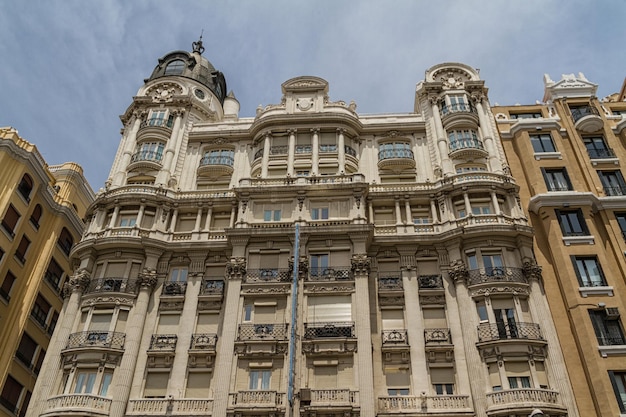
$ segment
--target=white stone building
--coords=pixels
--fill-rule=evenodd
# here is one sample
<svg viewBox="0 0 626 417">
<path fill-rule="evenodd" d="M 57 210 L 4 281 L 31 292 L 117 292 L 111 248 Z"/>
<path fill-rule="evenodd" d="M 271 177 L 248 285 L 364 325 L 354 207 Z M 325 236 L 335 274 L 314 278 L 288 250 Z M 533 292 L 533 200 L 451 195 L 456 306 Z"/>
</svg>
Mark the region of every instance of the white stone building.
<svg viewBox="0 0 626 417">
<path fill-rule="evenodd" d="M 355 104 L 329 100 L 329 83 L 317 77 L 299 77 L 283 82 L 281 103 L 258 108 L 254 118 L 238 118 L 239 102 L 226 89 L 225 77 L 204 58 L 201 40 L 191 53 L 178 51 L 163 56 L 122 117 L 124 131 L 106 188 L 90 208 L 88 229 L 72 253 L 78 266 L 29 408 L 28 416 L 246 416 L 361 417 L 386 416 L 527 416 L 536 408 L 551 416 L 578 416 L 532 249 L 533 233 L 520 206 L 516 181 L 510 175 L 482 80 L 475 69 L 455 62 L 432 66 L 417 87 L 412 113 L 359 116 Z"/>
</svg>

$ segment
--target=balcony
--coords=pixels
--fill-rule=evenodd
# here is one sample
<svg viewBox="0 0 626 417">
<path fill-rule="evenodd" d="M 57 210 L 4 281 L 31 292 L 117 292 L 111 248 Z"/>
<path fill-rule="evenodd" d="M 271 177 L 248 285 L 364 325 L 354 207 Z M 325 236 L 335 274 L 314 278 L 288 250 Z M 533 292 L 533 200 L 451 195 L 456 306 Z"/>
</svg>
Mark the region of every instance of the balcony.
<svg viewBox="0 0 626 417">
<path fill-rule="evenodd" d="M 244 409 L 257 411 L 260 409 L 267 411 L 269 409 L 284 409 L 286 406 L 286 394 L 274 391 L 258 390 L 251 391 L 241 391 L 229 394 L 229 409 L 241 410 Z"/>
<path fill-rule="evenodd" d="M 598 110 L 592 106 L 581 106 L 577 107 L 571 107 L 571 112 L 575 127 L 578 130 L 587 133 L 591 133 L 600 130 L 603 126 L 603 120 Z"/>
<path fill-rule="evenodd" d="M 264 269 L 258 269 L 254 270 L 248 269 L 244 278 L 244 282 L 249 283 L 282 282 L 291 282 L 292 276 L 292 270 L 287 268 L 283 269 L 273 268 L 268 268 Z"/>
<path fill-rule="evenodd" d="M 604 186 L 604 192 L 606 196 L 622 196 L 626 195 L 626 185 L 622 185 L 618 186 L 608 187 Z"/>
<path fill-rule="evenodd" d="M 320 154 L 325 153 L 337 153 L 337 145 L 335 144 L 320 144 L 319 147 L 319 152 Z"/>
<path fill-rule="evenodd" d="M 490 267 L 482 269 L 477 269 L 469 270 L 468 286 L 483 284 L 504 283 L 513 283 L 528 284 L 528 279 L 524 274 L 522 268 L 506 267 Z"/>
<path fill-rule="evenodd" d="M 613 149 L 611 148 L 605 148 L 603 149 L 587 149 L 588 154 L 590 158 L 591 159 L 616 159 L 617 157 Z"/>
<path fill-rule="evenodd" d="M 308 413 L 319 411 L 327 411 L 336 412 L 340 410 L 351 410 L 352 408 L 359 407 L 359 392 L 348 389 L 312 389 L 304 388 L 300 390 L 301 407 L 301 411 L 304 416 L 313 415 Z"/>
<path fill-rule="evenodd" d="M 210 278 L 204 277 L 201 284 L 198 298 L 197 311 L 219 310 L 221 309 L 223 301 L 225 282 L 220 278 Z"/>
<path fill-rule="evenodd" d="M 85 331 L 71 334 L 68 339 L 68 341 L 64 351 L 78 349 L 93 348 L 100 349 L 104 348 L 111 349 L 123 350 L 125 342 L 125 333 L 116 332 L 94 331 Z"/>
<path fill-rule="evenodd" d="M 534 323 L 512 322 L 502 322 L 498 323 L 483 323 L 478 326 L 478 338 L 479 342 L 486 342 L 507 340 L 520 339 L 528 340 L 545 341 L 542 335 L 539 325 Z"/>
<path fill-rule="evenodd" d="M 380 149 L 378 155 L 378 169 L 387 169 L 395 172 L 399 172 L 407 169 L 414 168 L 416 164 L 412 150 L 401 148 L 395 149 Z"/>
<path fill-rule="evenodd" d="M 418 285 L 420 290 L 443 290 L 443 280 L 441 275 L 419 275 L 418 278 Z"/>
<path fill-rule="evenodd" d="M 150 343 L 149 347 L 149 351 L 157 351 L 172 352 L 175 350 L 177 342 L 177 335 L 163 334 L 153 334 Z"/>
<path fill-rule="evenodd" d="M 198 334 L 192 334 L 188 355 L 188 367 L 195 368 L 202 367 L 207 368 L 212 366 L 216 352 L 216 347 L 218 338 L 216 334 L 196 333 Z"/>
<path fill-rule="evenodd" d="M 160 170 L 162 165 L 162 152 L 150 151 L 139 151 L 132 155 L 130 164 L 128 166 L 129 171 L 141 168 L 146 169 Z"/>
<path fill-rule="evenodd" d="M 287 332 L 288 324 L 284 323 L 277 323 L 273 324 L 239 324 L 238 341 L 248 341 L 252 340 L 256 341 L 263 340 L 282 341 L 287 340 Z"/>
<path fill-rule="evenodd" d="M 425 342 L 427 346 L 440 345 L 445 345 L 452 344 L 451 332 L 449 328 L 433 328 L 429 329 L 425 329 L 424 334 Z"/>
<path fill-rule="evenodd" d="M 383 330 L 381 335 L 382 341 L 382 345 L 384 351 L 386 347 L 387 348 L 408 347 L 408 337 L 406 329 L 395 329 L 393 330 Z"/>
<path fill-rule="evenodd" d="M 85 294 L 94 293 L 113 292 L 120 293 L 135 294 L 137 289 L 137 280 L 135 279 L 121 278 L 108 277 L 91 280 L 85 292 Z"/>
<path fill-rule="evenodd" d="M 203 333 L 201 334 L 192 334 L 190 346 L 190 350 L 200 350 L 204 351 L 209 350 L 215 351 L 216 346 L 217 342 L 217 334 L 207 334 Z"/>
<path fill-rule="evenodd" d="M 511 415 L 529 415 L 533 409 L 540 409 L 547 415 L 562 415 L 566 413 L 566 407 L 560 403 L 559 392 L 543 389 L 539 389 L 523 388 L 521 389 L 514 389 L 492 392 L 486 394 L 487 404 L 487 414 L 491 416 L 496 415 L 508 416 Z"/>
<path fill-rule="evenodd" d="M 482 141 L 472 138 L 468 137 L 457 140 L 449 140 L 449 158 L 465 158 L 467 159 L 487 157 L 488 153 L 485 149 Z"/>
<path fill-rule="evenodd" d="M 474 415 L 470 406 L 469 396 L 463 395 L 448 395 L 428 396 L 425 395 L 421 396 L 402 396 L 378 397 L 378 409 L 379 413 L 402 413 L 406 412 L 433 413 L 448 415 L 459 413 L 467 413 Z"/>
<path fill-rule="evenodd" d="M 288 146 L 271 146 L 270 149 L 270 153 L 269 151 L 270 156 L 281 155 L 287 155 L 288 153 Z"/>
<path fill-rule="evenodd" d="M 61 395 L 49 398 L 46 402 L 46 409 L 40 416 L 82 415 L 91 416 L 109 415 L 112 399 L 90 394 L 70 394 L 66 395 Z"/>
<path fill-rule="evenodd" d="M 224 290 L 224 281 L 220 279 L 203 278 L 202 283 L 200 290 L 200 295 L 208 295 L 206 296 L 216 295 L 223 296 Z"/>
<path fill-rule="evenodd" d="M 378 278 L 378 289 L 379 293 L 384 292 L 404 292 L 402 277 L 396 277 L 382 276 Z"/>
<path fill-rule="evenodd" d="M 216 178 L 225 175 L 231 175 L 234 170 L 234 157 L 229 155 L 207 155 L 202 158 L 197 169 L 197 175 L 200 177 L 212 177 Z"/>
<path fill-rule="evenodd" d="M 469 124 L 477 128 L 479 120 L 476 108 L 470 103 L 455 103 L 453 104 L 443 104 L 440 110 L 441 118 L 444 128 L 448 129 L 453 128 L 459 125 L 467 126 Z"/>
<path fill-rule="evenodd" d="M 309 270 L 308 281 L 346 281 L 354 279 L 350 267 L 338 267 L 336 268 L 310 268 Z"/>
<path fill-rule="evenodd" d="M 304 339 L 335 338 L 354 338 L 354 322 L 350 321 L 351 322 L 326 322 L 304 323 Z"/>
<path fill-rule="evenodd" d="M 184 296 L 186 291 L 187 286 L 187 282 L 171 281 L 173 282 L 168 282 L 164 283 L 163 288 L 163 292 L 162 290 L 161 296 Z"/>
<path fill-rule="evenodd" d="M 152 415 L 159 416 L 169 415 L 184 416 L 188 416 L 211 415 L 213 410 L 213 399 L 131 399 L 128 403 L 128 408 L 125 415 L 142 416 Z"/>
</svg>

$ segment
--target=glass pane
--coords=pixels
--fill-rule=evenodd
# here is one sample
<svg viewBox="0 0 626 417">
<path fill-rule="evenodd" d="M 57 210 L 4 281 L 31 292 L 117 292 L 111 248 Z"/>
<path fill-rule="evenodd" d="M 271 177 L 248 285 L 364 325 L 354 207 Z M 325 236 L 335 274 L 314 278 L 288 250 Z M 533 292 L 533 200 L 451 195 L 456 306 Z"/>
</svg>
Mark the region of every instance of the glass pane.
<svg viewBox="0 0 626 417">
<path fill-rule="evenodd" d="M 112 374 L 106 372 L 103 376 L 102 382 L 99 395 L 101 396 L 105 396 L 107 395 L 108 389 L 112 379 Z"/>
</svg>

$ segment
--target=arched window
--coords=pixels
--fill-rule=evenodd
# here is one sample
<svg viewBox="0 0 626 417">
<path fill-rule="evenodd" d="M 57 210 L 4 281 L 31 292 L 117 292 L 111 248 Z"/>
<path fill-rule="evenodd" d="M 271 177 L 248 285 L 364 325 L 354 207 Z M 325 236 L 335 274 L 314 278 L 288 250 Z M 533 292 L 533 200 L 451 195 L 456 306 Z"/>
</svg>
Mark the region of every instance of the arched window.
<svg viewBox="0 0 626 417">
<path fill-rule="evenodd" d="M 62 230 L 57 243 L 64 253 L 69 256 L 71 250 L 74 242 L 74 240 L 70 232 L 64 227 Z"/>
<path fill-rule="evenodd" d="M 168 64 L 165 70 L 164 75 L 178 75 L 182 74 L 185 66 L 185 64 L 183 60 L 174 60 Z"/>
<path fill-rule="evenodd" d="M 18 186 L 18 190 L 21 195 L 28 201 L 30 201 L 30 195 L 32 191 L 33 187 L 33 183 L 32 179 L 28 174 L 24 174 Z"/>
<path fill-rule="evenodd" d="M 30 221 L 36 229 L 39 229 L 40 221 L 42 214 L 42 209 L 41 205 L 37 204 L 33 210 L 32 215 L 31 213 Z"/>
</svg>

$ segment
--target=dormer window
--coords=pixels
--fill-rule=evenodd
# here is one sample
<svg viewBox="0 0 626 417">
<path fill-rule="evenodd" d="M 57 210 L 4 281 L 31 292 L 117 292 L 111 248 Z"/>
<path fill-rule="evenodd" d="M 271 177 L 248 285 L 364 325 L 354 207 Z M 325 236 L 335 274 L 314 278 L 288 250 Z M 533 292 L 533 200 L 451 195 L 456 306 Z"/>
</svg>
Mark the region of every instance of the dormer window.
<svg viewBox="0 0 626 417">
<path fill-rule="evenodd" d="M 182 74 L 185 66 L 185 64 L 183 60 L 174 60 L 167 65 L 164 75 L 178 75 Z"/>
</svg>

